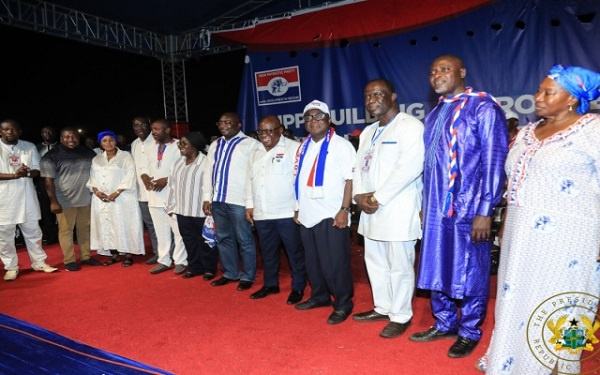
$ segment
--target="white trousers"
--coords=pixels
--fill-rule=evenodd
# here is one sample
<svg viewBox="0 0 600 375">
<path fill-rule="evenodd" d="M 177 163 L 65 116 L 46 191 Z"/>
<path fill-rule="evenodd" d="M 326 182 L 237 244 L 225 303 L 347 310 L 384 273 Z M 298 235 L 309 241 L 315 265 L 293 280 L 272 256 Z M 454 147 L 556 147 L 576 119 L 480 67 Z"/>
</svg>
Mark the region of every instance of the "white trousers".
<svg viewBox="0 0 600 375">
<path fill-rule="evenodd" d="M 149 207 L 157 238 L 158 263 L 170 267 L 172 263 L 170 252 L 172 245 L 172 239 L 175 243 L 173 254 L 173 260 L 176 265 L 187 265 L 187 253 L 177 224 L 176 215 L 169 216 L 163 207 Z M 202 236 L 200 232 L 198 236 Z"/>
<path fill-rule="evenodd" d="M 32 266 L 41 266 L 47 258 L 46 252 L 42 249 L 42 232 L 39 226 L 38 220 L 29 220 L 26 222 L 18 225 L 25 241 L 26 246 L 31 262 Z M 14 240 L 15 238 L 16 224 L 9 224 L 7 225 L 0 225 L 0 258 L 3 263 L 6 270 L 19 270 L 18 259 Z"/>
<path fill-rule="evenodd" d="M 415 284 L 415 275 L 414 266 L 416 241 L 403 241 L 391 242 L 375 241 L 365 237 L 365 260 L 374 299 L 375 311 L 381 314 L 388 315 L 392 322 L 407 323 L 412 317 L 412 300 Z"/>
</svg>

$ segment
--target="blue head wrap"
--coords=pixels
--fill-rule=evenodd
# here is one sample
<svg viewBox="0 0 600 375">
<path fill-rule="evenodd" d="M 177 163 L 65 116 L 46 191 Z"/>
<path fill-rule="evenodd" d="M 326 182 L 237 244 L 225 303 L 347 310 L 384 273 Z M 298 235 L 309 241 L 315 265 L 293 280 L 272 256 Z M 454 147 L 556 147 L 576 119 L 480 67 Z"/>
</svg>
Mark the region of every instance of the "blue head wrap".
<svg viewBox="0 0 600 375">
<path fill-rule="evenodd" d="M 102 138 L 106 137 L 104 136 L 109 136 L 113 137 L 115 141 L 117 141 L 117 137 L 116 133 L 110 130 L 106 130 L 99 133 L 97 137 L 97 142 L 100 143 L 101 143 Z"/>
<path fill-rule="evenodd" d="M 584 114 L 589 110 L 589 101 L 594 100 L 600 96 L 600 74 L 594 72 L 583 68 L 574 66 L 564 67 L 561 65 L 555 65 L 549 70 L 548 77 L 552 79 L 565 89 L 579 101 L 579 105 L 577 108 L 577 113 Z"/>
</svg>

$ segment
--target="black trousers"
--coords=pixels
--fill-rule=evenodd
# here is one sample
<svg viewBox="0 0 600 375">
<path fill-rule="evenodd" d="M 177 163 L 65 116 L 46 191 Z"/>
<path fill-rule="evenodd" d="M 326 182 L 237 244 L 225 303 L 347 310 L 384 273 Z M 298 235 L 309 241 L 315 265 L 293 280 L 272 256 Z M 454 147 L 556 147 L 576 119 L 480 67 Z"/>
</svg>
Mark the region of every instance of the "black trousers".
<svg viewBox="0 0 600 375">
<path fill-rule="evenodd" d="M 306 269 L 311 286 L 311 300 L 320 303 L 330 301 L 333 295 L 333 306 L 335 310 L 342 310 L 349 313 L 353 307 L 352 297 L 354 291 L 350 260 L 350 231 L 349 227 L 342 229 L 333 226 L 333 219 L 329 218 L 322 221 L 313 227 L 307 228 L 301 225 L 300 232 L 302 243 L 305 251 Z"/>
<path fill-rule="evenodd" d="M 217 270 L 218 254 L 217 248 L 212 248 L 206 244 L 202 235 L 202 229 L 204 224 L 205 218 L 177 215 L 177 219 L 178 227 L 184 243 L 187 253 L 187 257 L 189 272 L 199 275 L 209 272 L 215 274 Z"/>
<path fill-rule="evenodd" d="M 51 212 L 50 207 L 50 202 L 44 185 L 43 178 L 39 177 L 39 178 L 34 179 L 35 186 L 40 207 L 41 215 L 40 227 L 41 227 L 43 235 L 43 239 L 47 241 L 50 244 L 58 242 L 58 227 L 56 215 Z"/>
</svg>

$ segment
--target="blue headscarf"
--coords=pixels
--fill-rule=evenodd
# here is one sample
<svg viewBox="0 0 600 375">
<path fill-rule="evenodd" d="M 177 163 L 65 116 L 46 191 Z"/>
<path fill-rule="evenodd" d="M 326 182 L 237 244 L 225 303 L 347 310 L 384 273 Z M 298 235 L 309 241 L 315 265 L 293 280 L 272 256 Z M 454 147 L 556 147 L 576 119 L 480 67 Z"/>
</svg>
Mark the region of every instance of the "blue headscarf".
<svg viewBox="0 0 600 375">
<path fill-rule="evenodd" d="M 100 143 L 101 143 L 102 138 L 106 137 L 104 136 L 109 136 L 113 137 L 114 140 L 117 141 L 117 137 L 116 133 L 110 130 L 106 130 L 99 133 L 97 137 L 97 142 Z"/>
<path fill-rule="evenodd" d="M 579 101 L 579 105 L 577 108 L 577 113 L 584 114 L 589 110 L 589 101 L 594 100 L 600 96 L 600 74 L 594 72 L 577 66 L 564 67 L 561 65 L 555 65 L 549 70 L 548 77 L 552 79 L 565 89 Z"/>
</svg>

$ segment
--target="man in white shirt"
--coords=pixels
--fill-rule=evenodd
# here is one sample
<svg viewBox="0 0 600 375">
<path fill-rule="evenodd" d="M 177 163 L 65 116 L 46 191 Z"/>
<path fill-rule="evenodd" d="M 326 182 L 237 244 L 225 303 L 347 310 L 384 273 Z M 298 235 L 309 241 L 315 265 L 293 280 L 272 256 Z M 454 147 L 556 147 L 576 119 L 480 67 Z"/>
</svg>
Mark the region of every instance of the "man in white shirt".
<svg viewBox="0 0 600 375">
<path fill-rule="evenodd" d="M 241 132 L 241 123 L 239 117 L 236 113 L 229 112 L 221 115 L 217 124 L 222 137 L 211 143 L 207 156 L 208 160 L 203 187 L 203 208 L 206 215 L 212 215 L 216 224 L 217 246 L 224 275 L 210 284 L 214 286 L 222 286 L 234 281 L 240 280 L 237 289 L 241 291 L 249 289 L 255 280 L 256 266 L 256 251 L 250 223 L 245 220 L 246 183 L 249 159 L 251 150 L 259 143 Z M 242 272 L 239 271 L 239 260 L 240 256 L 242 261 Z"/>
<path fill-rule="evenodd" d="M 155 143 L 154 138 L 150 136 L 150 119 L 145 117 L 137 116 L 132 121 L 133 133 L 138 137 L 131 143 L 131 152 L 136 165 L 138 200 L 142 215 L 142 219 L 148 231 L 152 246 L 153 256 L 145 262 L 148 264 L 156 264 L 158 260 L 157 243 L 156 234 L 148 205 L 148 192 L 141 177 L 142 173 L 142 165 L 147 165 L 147 157 L 145 153 L 146 147 Z"/>
<path fill-rule="evenodd" d="M 350 240 L 349 219 L 352 196 L 352 180 L 356 151 L 350 142 L 335 134 L 334 128 L 330 126 L 330 113 L 327 104 L 315 99 L 304 108 L 305 127 L 310 134 L 301 145 L 296 156 L 296 197 L 298 204 L 297 223 L 301 224 L 300 229 L 301 238 L 305 253 L 306 268 L 311 287 L 311 295 L 308 300 L 296 305 L 297 310 L 303 310 L 332 305 L 331 296 L 333 296 L 333 311 L 327 320 L 328 324 L 337 324 L 346 320 L 353 308 L 352 296 L 354 291 L 350 261 Z"/>
<path fill-rule="evenodd" d="M 353 183 L 354 200 L 362 210 L 358 230 L 365 238 L 365 260 L 373 295 L 374 309 L 354 315 L 353 320 L 361 322 L 390 321 L 379 335 L 384 338 L 398 337 L 409 327 L 412 316 L 412 298 L 415 281 L 414 265 L 416 240 L 421 236 L 419 213 L 422 199 L 422 178 L 424 154 L 423 133 L 423 124 L 415 118 L 399 111 L 394 85 L 388 79 L 376 79 L 368 83 L 364 88 L 365 108 L 378 121 L 364 129 L 360 137 Z"/>
<path fill-rule="evenodd" d="M 11 281 L 16 279 L 19 271 L 18 258 L 14 241 L 16 226 L 18 225 L 23 235 L 33 270 L 49 273 L 58 270 L 46 264 L 47 255 L 42 248 L 42 232 L 38 222 L 41 216 L 36 192 L 32 178 L 40 176 L 39 167 L 40 157 L 34 144 L 26 141 L 19 140 L 21 129 L 19 123 L 13 120 L 5 120 L 0 125 L 0 196 L 2 200 L 0 207 L 0 257 L 6 270 L 4 280 Z"/>
<path fill-rule="evenodd" d="M 295 304 L 301 301 L 306 283 L 306 275 L 304 253 L 300 240 L 299 227 L 293 220 L 295 208 L 294 183 L 295 177 L 294 169 L 295 157 L 299 142 L 282 137 L 283 127 L 278 118 L 272 114 L 263 118 L 259 123 L 257 131 L 260 143 L 252 150 L 246 187 L 246 219 L 255 226 L 259 239 L 264 271 L 264 286 L 249 297 L 253 299 L 258 299 L 280 292 L 278 274 L 280 263 L 280 250 L 283 243 L 287 254 L 292 274 L 292 290 L 287 300 L 287 304 Z"/>
<path fill-rule="evenodd" d="M 148 204 L 157 237 L 158 264 L 148 272 L 156 274 L 169 270 L 174 260 L 175 264 L 174 273 L 178 275 L 185 272 L 187 264 L 187 253 L 177 225 L 176 218 L 168 215 L 166 209 L 168 197 L 167 184 L 172 167 L 181 156 L 177 145 L 178 141 L 170 136 L 171 126 L 167 119 L 158 119 L 151 124 L 151 132 L 155 143 L 145 145 L 146 165 L 140 165 L 141 179 L 148 193 Z M 172 261 L 170 251 L 174 240 L 175 245 Z"/>
</svg>

